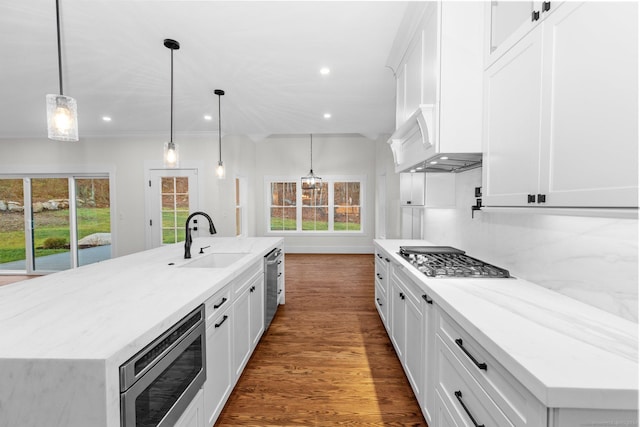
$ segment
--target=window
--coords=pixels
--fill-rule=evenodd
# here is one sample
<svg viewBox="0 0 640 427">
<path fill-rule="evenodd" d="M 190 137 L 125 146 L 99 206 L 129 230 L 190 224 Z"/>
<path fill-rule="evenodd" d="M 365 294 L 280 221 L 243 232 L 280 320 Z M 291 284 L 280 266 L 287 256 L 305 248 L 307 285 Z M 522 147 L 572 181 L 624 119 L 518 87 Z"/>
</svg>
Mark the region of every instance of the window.
<svg viewBox="0 0 640 427">
<path fill-rule="evenodd" d="M 269 229 L 272 231 L 289 230 L 297 230 L 297 182 L 271 182 L 269 187 L 270 191 L 269 200 L 270 198 L 270 225 Z"/>
<path fill-rule="evenodd" d="M 162 244 L 170 244 L 185 240 L 185 222 L 189 214 L 189 186 L 188 177 L 176 176 L 161 177 L 162 220 Z"/>
<path fill-rule="evenodd" d="M 362 232 L 362 197 L 364 185 L 364 180 L 359 177 L 325 177 L 318 189 L 304 189 L 299 185 L 298 178 L 267 178 L 266 183 L 269 211 L 269 217 L 268 232 L 338 233 L 351 233 Z"/>
</svg>

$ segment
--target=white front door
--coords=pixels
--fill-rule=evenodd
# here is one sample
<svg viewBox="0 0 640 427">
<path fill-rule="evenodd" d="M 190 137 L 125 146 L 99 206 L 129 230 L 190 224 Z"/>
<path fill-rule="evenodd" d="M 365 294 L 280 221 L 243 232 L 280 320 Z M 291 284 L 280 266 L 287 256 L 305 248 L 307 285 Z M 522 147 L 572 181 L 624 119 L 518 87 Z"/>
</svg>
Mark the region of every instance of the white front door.
<svg viewBox="0 0 640 427">
<path fill-rule="evenodd" d="M 159 246 L 184 241 L 185 237 L 185 221 L 190 213 L 198 210 L 198 169 L 150 169 L 145 187 L 146 250 Z"/>
</svg>

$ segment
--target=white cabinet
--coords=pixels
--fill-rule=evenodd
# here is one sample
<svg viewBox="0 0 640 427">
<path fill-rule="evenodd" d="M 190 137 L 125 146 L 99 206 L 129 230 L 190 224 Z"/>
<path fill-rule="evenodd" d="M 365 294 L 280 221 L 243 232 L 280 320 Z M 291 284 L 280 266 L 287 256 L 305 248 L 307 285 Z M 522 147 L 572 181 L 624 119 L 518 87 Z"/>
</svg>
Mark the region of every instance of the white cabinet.
<svg viewBox="0 0 640 427">
<path fill-rule="evenodd" d="M 424 214 L 424 209 L 415 207 L 401 207 L 401 237 L 404 239 L 422 239 L 422 226 Z"/>
<path fill-rule="evenodd" d="M 390 313 L 388 301 L 389 287 L 389 268 L 390 260 L 387 255 L 378 249 L 376 249 L 375 258 L 375 292 L 374 292 L 376 307 L 383 323 L 383 324 L 389 333 L 390 323 L 388 317 Z"/>
<path fill-rule="evenodd" d="M 435 416 L 434 408 L 436 407 L 436 389 L 435 385 L 436 381 L 435 360 L 436 312 L 436 308 L 430 296 L 426 293 L 422 293 L 421 297 L 423 329 L 422 370 L 422 399 L 420 402 L 422 412 L 428 424 L 431 426 Z M 437 423 L 435 425 L 442 425 Z"/>
<path fill-rule="evenodd" d="M 482 2 L 410 2 L 391 51 L 388 64 L 395 72 L 397 80 L 396 130 L 388 141 L 393 152 L 396 172 L 406 171 L 415 166 L 430 167 L 432 161 L 441 161 L 442 157 L 449 157 L 448 161 L 460 167 L 454 157 L 458 154 L 476 153 L 467 163 L 466 157 L 462 164 L 478 164 L 481 150 L 482 110 L 483 31 L 484 27 Z"/>
<path fill-rule="evenodd" d="M 232 313 L 230 298 L 230 284 L 226 288 L 216 294 L 205 303 L 207 314 L 206 343 L 207 347 L 206 352 L 207 378 L 203 389 L 204 395 L 204 406 L 206 414 L 207 425 L 213 425 L 231 392 L 234 381 L 232 362 Z"/>
<path fill-rule="evenodd" d="M 485 3 L 486 13 L 485 50 L 485 66 L 487 67 L 511 48 L 525 35 L 540 23 L 556 9 L 561 2 L 527 1 L 493 1 Z"/>
<path fill-rule="evenodd" d="M 401 205 L 410 206 L 421 206 L 425 204 L 425 182 L 426 174 L 420 173 L 400 173 L 400 199 Z"/>
<path fill-rule="evenodd" d="M 554 3 L 555 10 L 485 71 L 485 112 L 483 185 L 484 189 L 483 203 L 488 206 L 609 207 L 638 207 L 638 201 L 638 4 L 634 2 L 609 3 L 605 2 Z"/>
<path fill-rule="evenodd" d="M 233 321 L 233 362 L 234 378 L 238 379 L 250 357 L 255 346 L 259 340 L 264 329 L 264 279 L 262 267 L 255 274 L 247 280 L 239 280 L 234 286 Z"/>
<path fill-rule="evenodd" d="M 174 427 L 204 427 L 205 425 L 204 419 L 203 398 L 203 390 L 201 389 L 193 400 L 185 410 L 181 416 L 175 424 Z"/>
<path fill-rule="evenodd" d="M 391 263 L 391 291 L 389 297 L 391 301 L 391 339 L 415 395 L 420 403 L 422 397 L 423 379 L 423 321 L 420 300 L 420 290 L 404 272 L 404 268 L 398 264 Z"/>
</svg>

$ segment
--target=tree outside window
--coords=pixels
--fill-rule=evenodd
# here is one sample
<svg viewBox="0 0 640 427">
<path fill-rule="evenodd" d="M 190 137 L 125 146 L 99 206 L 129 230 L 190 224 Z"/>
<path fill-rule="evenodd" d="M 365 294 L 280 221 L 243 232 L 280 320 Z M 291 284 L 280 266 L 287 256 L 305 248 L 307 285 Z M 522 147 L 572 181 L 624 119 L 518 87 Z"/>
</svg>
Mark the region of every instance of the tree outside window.
<svg viewBox="0 0 640 427">
<path fill-rule="evenodd" d="M 360 189 L 360 182 L 334 182 L 334 230 L 339 231 L 361 231 Z"/>
<path fill-rule="evenodd" d="M 287 230 L 297 230 L 297 187 L 296 182 L 272 182 L 270 194 L 270 231 Z"/>
</svg>

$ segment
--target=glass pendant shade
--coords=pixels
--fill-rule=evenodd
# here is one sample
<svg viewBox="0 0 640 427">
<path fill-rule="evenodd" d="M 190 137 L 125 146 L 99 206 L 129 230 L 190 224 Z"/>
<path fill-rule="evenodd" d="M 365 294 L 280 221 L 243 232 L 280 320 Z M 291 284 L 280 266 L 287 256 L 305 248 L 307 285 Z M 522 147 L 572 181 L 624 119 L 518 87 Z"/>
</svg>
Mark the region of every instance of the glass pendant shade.
<svg viewBox="0 0 640 427">
<path fill-rule="evenodd" d="M 216 176 L 220 179 L 225 179 L 226 177 L 225 167 L 224 166 L 222 161 L 220 160 L 216 168 Z"/>
<path fill-rule="evenodd" d="M 171 142 L 166 142 L 164 145 L 164 164 L 165 168 L 177 168 L 179 164 L 179 147 L 177 143 Z"/>
<path fill-rule="evenodd" d="M 77 103 L 75 99 L 67 96 L 55 94 L 46 94 L 47 115 L 48 139 L 63 141 L 78 141 Z"/>
</svg>

